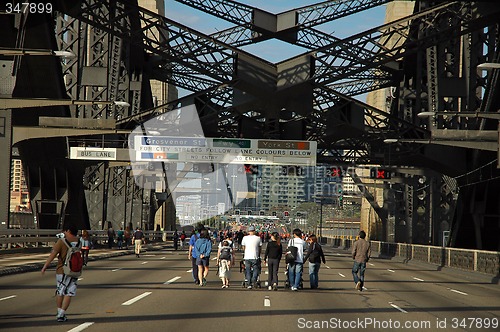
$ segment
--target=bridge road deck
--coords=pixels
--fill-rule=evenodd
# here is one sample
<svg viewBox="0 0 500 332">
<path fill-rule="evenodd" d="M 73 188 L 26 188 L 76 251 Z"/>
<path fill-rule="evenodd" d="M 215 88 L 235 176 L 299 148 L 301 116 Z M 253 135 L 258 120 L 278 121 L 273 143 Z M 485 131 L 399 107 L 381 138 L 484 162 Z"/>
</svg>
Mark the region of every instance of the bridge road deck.
<svg viewBox="0 0 500 332">
<path fill-rule="evenodd" d="M 352 262 L 349 251 L 326 247 L 327 263 L 321 267 L 319 275 L 319 289 L 309 290 L 307 262 L 304 271 L 304 289 L 297 292 L 283 289 L 284 267 L 280 268 L 280 290 L 268 292 L 267 288 L 248 290 L 241 287 L 243 276 L 237 268 L 233 268 L 230 289 L 221 289 L 221 283 L 215 274 L 216 268 L 213 260 L 206 288 L 194 285 L 186 250 L 176 252 L 170 247 L 152 246 L 137 259 L 131 251 L 102 249 L 91 251 L 91 260 L 80 281 L 77 294 L 67 313 L 69 320 L 63 324 L 55 320 L 54 268 L 49 269 L 44 277 L 34 265 L 43 263 L 49 252 L 5 254 L 1 255 L 1 270 L 25 265 L 32 266 L 33 272 L 5 274 L 0 277 L 0 314 L 2 331 L 67 331 L 71 329 L 93 331 L 122 331 L 128 329 L 150 331 L 219 331 L 226 329 L 241 331 L 258 331 L 278 328 L 287 331 L 298 331 L 320 326 L 324 329 L 365 330 L 397 330 L 407 326 L 414 330 L 467 331 L 498 330 L 493 328 L 500 318 L 500 287 L 489 277 L 479 274 L 457 272 L 450 269 L 443 270 L 428 264 L 407 264 L 374 257 L 367 265 L 365 291 L 355 291 L 351 273 Z M 261 277 L 264 286 L 267 279 L 264 268 Z M 241 260 L 241 253 L 237 253 L 237 261 Z"/>
</svg>

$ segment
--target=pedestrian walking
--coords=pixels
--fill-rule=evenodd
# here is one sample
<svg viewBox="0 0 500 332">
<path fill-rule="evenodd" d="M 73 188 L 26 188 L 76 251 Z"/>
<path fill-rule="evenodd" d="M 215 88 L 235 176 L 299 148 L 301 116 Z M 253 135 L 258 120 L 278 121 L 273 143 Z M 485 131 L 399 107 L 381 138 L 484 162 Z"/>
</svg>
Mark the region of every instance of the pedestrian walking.
<svg viewBox="0 0 500 332">
<path fill-rule="evenodd" d="M 112 226 L 111 222 L 108 222 L 109 227 L 108 228 L 107 232 L 108 240 L 108 247 L 110 250 L 113 246 L 114 242 L 115 232 Z"/>
<path fill-rule="evenodd" d="M 198 254 L 197 262 L 198 272 L 198 278 L 200 286 L 205 286 L 207 282 L 206 280 L 209 270 L 210 255 L 212 248 L 212 244 L 209 233 L 207 229 L 200 230 L 200 237 L 196 240 L 195 245 L 196 250 Z"/>
<path fill-rule="evenodd" d="M 136 230 L 133 235 L 132 239 L 132 243 L 135 247 L 135 253 L 137 258 L 139 258 L 142 247 L 142 245 L 145 241 L 144 233 L 143 233 L 141 228 L 137 226 Z"/>
<path fill-rule="evenodd" d="M 89 234 L 87 230 L 83 230 L 82 233 L 82 235 L 80 239 L 81 245 L 81 251 L 83 260 L 83 264 L 86 266 L 88 262 L 89 250 L 90 252 L 91 244 L 91 240 Z"/>
<path fill-rule="evenodd" d="M 127 226 L 125 229 L 124 234 L 125 247 L 128 251 L 128 249 L 131 244 L 131 239 L 132 235 L 130 229 L 131 228 Z"/>
<path fill-rule="evenodd" d="M 200 231 L 204 229 L 204 226 L 200 224 L 193 231 L 189 241 L 188 259 L 191 261 L 192 267 L 192 274 L 194 281 L 195 284 L 199 284 L 198 273 L 198 267 L 197 262 L 198 254 L 196 250 L 195 245 L 196 241 L 199 239 L 200 235 Z"/>
<path fill-rule="evenodd" d="M 184 230 L 183 230 L 180 236 L 181 251 L 182 250 L 183 250 L 185 245 L 186 235 Z"/>
<path fill-rule="evenodd" d="M 359 239 L 354 242 L 352 252 L 352 257 L 354 261 L 352 271 L 355 287 L 358 291 L 362 291 L 364 284 L 364 276 L 366 268 L 366 264 L 369 260 L 371 255 L 371 247 L 370 242 L 366 241 L 366 234 L 362 229 L 359 233 Z M 359 271 L 359 276 L 357 275 Z"/>
<path fill-rule="evenodd" d="M 177 251 L 178 249 L 179 234 L 178 234 L 177 230 L 175 230 L 173 236 L 173 240 L 174 250 Z"/>
<path fill-rule="evenodd" d="M 297 254 L 294 262 L 289 263 L 288 268 L 288 276 L 290 285 L 292 291 L 297 291 L 300 287 L 301 282 L 302 278 L 304 257 L 304 253 L 305 241 L 301 237 L 302 233 L 300 229 L 297 228 L 292 231 L 293 237 L 288 241 L 287 249 L 291 247 L 297 247 Z"/>
<path fill-rule="evenodd" d="M 217 257 L 217 263 L 219 267 L 219 276 L 222 281 L 222 288 L 228 288 L 230 283 L 231 273 L 230 269 L 234 264 L 234 257 L 233 250 L 229 244 L 228 240 L 224 240 L 219 247 Z"/>
<path fill-rule="evenodd" d="M 319 281 L 318 277 L 321 264 L 321 262 L 326 265 L 326 261 L 324 253 L 320 244 L 318 243 L 316 235 L 310 235 L 307 240 L 309 245 L 308 250 L 304 258 L 304 262 L 309 260 L 309 271 L 310 289 L 317 289 L 319 286 Z"/>
<path fill-rule="evenodd" d="M 121 229 L 117 231 L 117 241 L 118 249 L 122 249 L 124 238 L 124 233 L 123 228 L 119 228 Z"/>
<path fill-rule="evenodd" d="M 278 232 L 273 232 L 270 237 L 271 241 L 268 242 L 265 253 L 264 261 L 268 267 L 268 289 L 271 290 L 277 291 L 278 287 L 278 276 L 279 266 L 283 251 L 280 237 Z"/>
<path fill-rule="evenodd" d="M 244 250 L 244 258 L 243 256 L 245 267 L 245 280 L 247 284 L 247 288 L 250 289 L 257 286 L 258 275 L 260 271 L 259 270 L 260 251 L 262 244 L 260 237 L 255 234 L 255 227 L 251 225 L 248 229 L 249 234 L 243 237 L 241 244 Z"/>
<path fill-rule="evenodd" d="M 74 278 L 64 275 L 63 265 L 67 254 L 68 254 L 69 249 L 68 245 L 75 247 L 79 245 L 79 239 L 77 235 L 78 231 L 76 226 L 70 225 L 64 231 L 64 238 L 60 238 L 54 245 L 50 254 L 41 270 L 41 274 L 44 275 L 51 262 L 57 257 L 58 259 L 56 270 L 56 295 L 57 313 L 56 318 L 58 322 L 63 322 L 67 321 L 66 310 L 69 308 L 72 298 L 76 295 L 78 278 Z"/>
</svg>

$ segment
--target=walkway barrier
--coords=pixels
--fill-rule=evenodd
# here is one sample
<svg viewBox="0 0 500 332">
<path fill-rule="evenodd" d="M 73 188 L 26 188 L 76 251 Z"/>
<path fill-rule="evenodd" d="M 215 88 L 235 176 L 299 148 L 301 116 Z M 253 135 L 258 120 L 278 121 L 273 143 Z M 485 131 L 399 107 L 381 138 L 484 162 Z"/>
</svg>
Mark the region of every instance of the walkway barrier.
<svg viewBox="0 0 500 332">
<path fill-rule="evenodd" d="M 0 229 L 0 249 L 22 248 L 45 247 L 52 246 L 53 243 L 57 241 L 57 234 L 61 233 L 61 230 L 57 229 Z M 147 243 L 164 241 L 173 239 L 173 231 L 144 231 L 145 238 Z M 92 240 L 96 244 L 104 244 L 107 240 L 107 230 L 89 230 L 89 234 Z"/>
<path fill-rule="evenodd" d="M 381 257 L 398 259 L 405 262 L 416 261 L 428 263 L 444 267 L 456 268 L 461 270 L 477 272 L 495 276 L 500 276 L 500 252 L 444 247 L 399 243 L 393 243 L 377 241 L 371 241 L 372 257 L 377 256 Z M 325 238 L 327 244 L 345 249 L 350 249 L 355 240 L 346 236 L 341 237 Z"/>
</svg>

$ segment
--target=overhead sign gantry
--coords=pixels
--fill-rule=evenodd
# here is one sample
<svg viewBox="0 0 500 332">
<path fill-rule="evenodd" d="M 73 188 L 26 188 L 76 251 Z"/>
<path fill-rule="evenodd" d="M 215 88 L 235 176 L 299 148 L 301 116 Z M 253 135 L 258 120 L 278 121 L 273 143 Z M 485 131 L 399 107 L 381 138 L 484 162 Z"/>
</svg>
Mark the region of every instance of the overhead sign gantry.
<svg viewBox="0 0 500 332">
<path fill-rule="evenodd" d="M 299 165 L 316 166 L 317 141 L 310 141 L 251 139 L 217 138 L 162 136 L 134 136 L 134 145 L 136 161 L 192 162 L 201 163 L 251 164 L 270 165 Z"/>
</svg>

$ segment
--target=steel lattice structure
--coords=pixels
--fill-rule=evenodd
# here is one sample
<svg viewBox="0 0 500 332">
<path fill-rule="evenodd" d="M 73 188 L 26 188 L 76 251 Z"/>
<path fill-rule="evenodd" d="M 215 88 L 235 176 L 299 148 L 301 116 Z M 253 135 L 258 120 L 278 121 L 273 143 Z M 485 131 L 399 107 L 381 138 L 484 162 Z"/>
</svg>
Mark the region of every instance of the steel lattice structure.
<svg viewBox="0 0 500 332">
<path fill-rule="evenodd" d="M 411 140 L 432 139 L 432 133 L 442 129 L 452 129 L 468 135 L 470 130 L 489 130 L 495 125 L 486 120 L 439 115 L 429 121 L 418 119 L 417 114 L 424 111 L 446 112 L 489 112 L 499 107 L 498 74 L 492 73 L 484 76 L 476 71 L 478 63 L 498 61 L 500 6 L 488 1 L 416 1 L 414 14 L 343 39 L 316 29 L 321 24 L 391 2 L 387 0 L 327 1 L 275 14 L 230 0 L 176 0 L 184 4 L 233 23 L 235 27 L 208 36 L 172 20 L 140 7 L 136 0 L 81 0 L 71 6 L 59 0 L 55 5 L 56 10 L 53 42 L 58 50 L 72 51 L 78 57 L 61 62 L 60 78 L 64 79 L 64 94 L 71 98 L 97 101 L 122 100 L 131 104 L 129 108 L 113 105 L 80 106 L 61 113 L 71 118 L 115 120 L 118 128 L 127 129 L 174 109 L 183 102 L 193 102 L 196 106 L 206 134 L 210 136 L 283 138 L 288 128 L 301 128 L 293 138 L 319 141 L 319 161 L 342 164 L 391 164 L 399 166 L 421 167 L 428 170 L 403 181 L 400 190 L 409 192 L 406 197 L 390 193 L 390 200 L 400 203 L 388 208 L 376 208 L 386 230 L 398 232 L 398 221 L 407 220 L 428 235 L 414 240 L 427 243 L 446 227 L 454 232 L 454 241 L 464 242 L 461 234 L 473 228 L 481 234 L 488 233 L 486 227 L 477 230 L 480 219 L 472 227 L 465 219 L 485 212 L 472 209 L 457 216 L 450 212 L 461 200 L 481 200 L 474 189 L 464 188 L 458 201 L 452 197 L 458 190 L 460 179 L 452 177 L 474 170 L 493 158 L 490 153 L 452 148 L 420 147 L 402 143 L 387 146 L 383 141 L 388 138 Z M 144 204 L 157 204 L 153 192 L 134 186 L 125 167 L 101 164 L 87 167 L 84 177 L 87 205 L 93 227 L 106 227 L 102 223 L 112 215 L 128 223 L 153 217 L 144 213 Z M 271 63 L 241 50 L 242 46 L 274 38 L 309 49 L 302 55 L 277 63 Z M 152 104 L 149 79 L 156 79 L 190 91 L 192 95 L 158 106 Z M 356 100 L 355 96 L 382 89 L 390 89 L 386 110 L 380 110 Z M 112 135 L 105 138 L 106 146 L 121 146 L 126 139 L 126 135 Z M 486 237 L 477 236 L 475 246 L 482 247 L 496 245 Z M 419 199 L 413 193 L 432 187 L 436 194 Z M 444 219 L 449 225 L 431 226 L 431 219 Z M 493 181 L 476 187 L 492 191 Z M 444 212 L 429 208 L 446 204 L 449 208 Z M 419 215 L 419 205 L 433 212 Z M 448 158 L 452 151 L 459 151 L 457 158 Z M 57 200 L 68 200 L 67 195 L 58 195 Z M 52 28 L 49 14 L 44 23 Z M 245 127 L 245 123 L 253 125 L 251 133 Z M 45 199 L 39 192 L 38 199 Z"/>
</svg>

